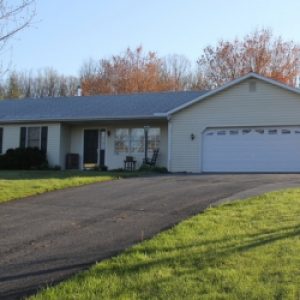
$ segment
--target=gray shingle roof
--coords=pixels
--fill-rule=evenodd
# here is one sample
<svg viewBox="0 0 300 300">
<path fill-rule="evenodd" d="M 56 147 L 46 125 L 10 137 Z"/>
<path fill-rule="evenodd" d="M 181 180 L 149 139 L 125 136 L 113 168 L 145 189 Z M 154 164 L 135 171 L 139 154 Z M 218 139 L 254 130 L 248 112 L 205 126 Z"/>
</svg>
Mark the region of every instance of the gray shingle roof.
<svg viewBox="0 0 300 300">
<path fill-rule="evenodd" d="M 162 114 L 191 101 L 207 92 L 208 91 L 187 91 L 185 92 L 171 92 L 149 93 L 122 95 L 110 95 L 71 97 L 34 99 L 12 100 L 4 100 L 0 101 L 0 123 L 10 122 L 31 121 L 64 121 L 112 119 L 149 118 L 154 118 L 158 114 Z"/>
</svg>

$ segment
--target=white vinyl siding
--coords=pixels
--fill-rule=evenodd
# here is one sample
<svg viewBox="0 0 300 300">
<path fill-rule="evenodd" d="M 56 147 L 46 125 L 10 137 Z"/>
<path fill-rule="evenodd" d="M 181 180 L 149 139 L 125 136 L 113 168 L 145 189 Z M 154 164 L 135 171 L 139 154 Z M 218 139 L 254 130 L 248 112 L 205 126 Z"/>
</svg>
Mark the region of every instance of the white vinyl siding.
<svg viewBox="0 0 300 300">
<path fill-rule="evenodd" d="M 3 154 L 9 149 L 14 148 L 18 148 L 20 145 L 20 127 L 38 127 L 47 126 L 48 128 L 47 154 L 48 161 L 51 166 L 60 165 L 60 124 L 36 124 L 32 125 L 28 124 L 18 124 L 13 125 L 3 125 Z"/>
<path fill-rule="evenodd" d="M 171 117 L 171 149 L 170 170 L 174 172 L 182 171 L 193 172 L 202 172 L 202 165 L 203 153 L 202 134 L 206 128 L 238 127 L 247 126 L 300 126 L 300 96 L 296 94 L 262 81 L 256 79 L 256 91 L 249 92 L 249 79 L 213 96 L 207 98 L 183 110 L 178 112 Z M 190 137 L 192 133 L 196 135 L 193 141 Z"/>
</svg>

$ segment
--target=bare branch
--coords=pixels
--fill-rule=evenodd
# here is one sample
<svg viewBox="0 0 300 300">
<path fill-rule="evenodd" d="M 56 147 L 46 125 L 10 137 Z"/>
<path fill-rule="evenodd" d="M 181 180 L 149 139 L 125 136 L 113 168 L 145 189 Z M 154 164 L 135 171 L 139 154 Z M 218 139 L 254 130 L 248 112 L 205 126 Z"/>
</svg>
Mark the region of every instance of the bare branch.
<svg viewBox="0 0 300 300">
<path fill-rule="evenodd" d="M 4 0 L 0 0 L 0 54 L 7 45 L 8 41 L 12 39 L 15 36 L 21 31 L 30 26 L 35 15 L 35 0 L 16 0 L 12 2 L 15 4 L 11 4 L 12 1 Z"/>
</svg>

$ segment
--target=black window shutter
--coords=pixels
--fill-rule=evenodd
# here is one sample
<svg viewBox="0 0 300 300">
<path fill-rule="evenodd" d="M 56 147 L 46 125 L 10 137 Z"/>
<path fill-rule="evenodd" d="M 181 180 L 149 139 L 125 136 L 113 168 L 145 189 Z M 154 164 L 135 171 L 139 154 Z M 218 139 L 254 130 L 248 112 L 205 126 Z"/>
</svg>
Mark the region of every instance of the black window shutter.
<svg viewBox="0 0 300 300">
<path fill-rule="evenodd" d="M 20 130 L 20 148 L 25 148 L 26 146 L 26 127 L 21 127 Z"/>
<path fill-rule="evenodd" d="M 49 127 L 46 126 L 42 127 L 41 132 L 41 150 L 45 153 L 47 153 L 47 140 L 48 132 L 48 128 Z"/>
<path fill-rule="evenodd" d="M 3 150 L 3 128 L 0 128 L 0 154 L 2 154 Z"/>
</svg>

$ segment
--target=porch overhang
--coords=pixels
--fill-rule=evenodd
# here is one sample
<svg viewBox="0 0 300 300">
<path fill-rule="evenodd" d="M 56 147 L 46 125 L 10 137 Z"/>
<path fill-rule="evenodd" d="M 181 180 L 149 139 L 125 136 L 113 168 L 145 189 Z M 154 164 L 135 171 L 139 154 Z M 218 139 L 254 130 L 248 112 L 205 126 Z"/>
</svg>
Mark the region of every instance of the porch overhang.
<svg viewBox="0 0 300 300">
<path fill-rule="evenodd" d="M 149 116 L 113 116 L 97 118 L 98 117 L 84 118 L 43 118 L 39 119 L 37 118 L 33 120 L 31 119 L 27 119 L 5 120 L 0 120 L 0 124 L 2 125 L 9 124 L 24 124 L 51 123 L 62 123 L 69 124 L 86 123 L 101 122 L 124 121 L 143 121 L 147 120 L 152 121 L 160 121 L 167 120 L 167 116 L 165 115 L 153 115 Z"/>
</svg>

